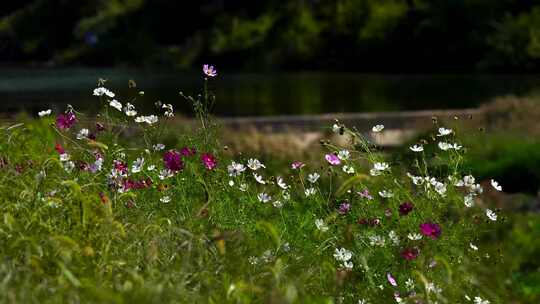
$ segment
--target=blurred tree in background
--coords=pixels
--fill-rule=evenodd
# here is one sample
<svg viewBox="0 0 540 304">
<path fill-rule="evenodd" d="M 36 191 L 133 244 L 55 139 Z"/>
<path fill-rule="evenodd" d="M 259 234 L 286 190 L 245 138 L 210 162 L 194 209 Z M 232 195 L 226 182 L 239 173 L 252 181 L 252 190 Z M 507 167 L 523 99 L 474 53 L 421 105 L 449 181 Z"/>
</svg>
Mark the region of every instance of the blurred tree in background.
<svg viewBox="0 0 540 304">
<path fill-rule="evenodd" d="M 271 0 L 243 1 L 208 0 L 192 1 L 152 0 L 7 0 L 0 5 L 0 57 L 4 63 L 23 63 L 76 64 L 96 66 L 128 65 L 133 66 L 160 66 L 185 68 L 200 64 L 203 59 L 231 68 L 250 70 L 317 69 L 332 70 L 359 70 L 367 72 L 467 72 L 475 71 L 532 72 L 540 71 L 540 1 L 528 0 Z"/>
</svg>

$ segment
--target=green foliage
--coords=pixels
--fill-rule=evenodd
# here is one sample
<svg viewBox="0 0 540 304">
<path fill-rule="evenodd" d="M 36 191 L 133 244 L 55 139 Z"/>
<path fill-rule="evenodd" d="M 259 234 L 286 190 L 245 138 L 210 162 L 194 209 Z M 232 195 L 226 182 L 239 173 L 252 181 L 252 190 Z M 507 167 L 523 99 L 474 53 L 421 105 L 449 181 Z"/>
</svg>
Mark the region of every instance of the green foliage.
<svg viewBox="0 0 540 304">
<path fill-rule="evenodd" d="M 493 263 L 501 263 L 500 245 L 490 248 L 494 229 L 508 228 L 504 213 L 497 211 L 499 221 L 486 217 L 486 206 L 464 207 L 464 195 L 479 200 L 478 185 L 453 186 L 464 177 L 461 165 L 465 155 L 463 149 L 440 151 L 426 148 L 436 145 L 440 137 L 433 136 L 422 153 L 413 153 L 411 164 L 391 160 L 395 157 L 379 151 L 359 133 L 340 125 L 348 145 L 340 146 L 324 142 L 329 154 L 316 157 L 334 161 L 320 166 L 299 163 L 292 169 L 289 161 L 264 168 L 245 155 L 228 156 L 220 151 L 214 124 L 208 112 L 214 100 L 206 84 L 199 98 L 182 96 L 193 104 L 199 124 L 196 130 L 180 132 L 169 125 L 167 120 L 172 114 L 172 106 L 157 104 L 159 116 L 132 116 L 128 110 L 133 110 L 122 98 L 103 88 L 103 79 L 95 93 L 104 109 L 98 117 L 85 119 L 71 107 L 54 121 L 47 117 L 34 121 L 21 118 L 21 123 L 0 129 L 0 278 L 0 301 L 62 303 L 66 302 L 119 303 L 175 302 L 242 303 L 356 303 L 363 299 L 373 303 L 395 303 L 397 295 L 406 302 L 463 302 L 464 296 L 488 298 L 495 303 L 505 303 L 517 297 L 535 299 L 535 274 L 524 270 L 524 260 L 496 272 L 498 281 L 507 276 L 509 270 L 520 270 L 514 281 L 523 288 L 514 294 L 506 293 L 489 273 Z M 211 153 L 217 160 L 217 167 L 209 166 L 202 153 Z M 441 228 L 440 234 L 419 227 L 429 223 Z M 528 242 L 527 236 L 516 233 L 515 241 L 519 244 Z M 66 118 L 70 113 L 81 119 L 71 126 Z M 450 142 L 458 141 L 454 132 L 443 137 Z M 166 150 L 162 151 L 155 145 L 163 142 L 168 137 Z M 533 245 L 526 252 L 526 259 L 537 252 Z M 144 99 L 140 95 L 128 100 L 134 104 Z M 404 211 L 404 203 L 411 204 L 412 210 Z M 398 282 L 393 287 L 390 275 Z"/>
<path fill-rule="evenodd" d="M 59 63 L 82 63 L 94 65 L 113 65 L 132 64 L 140 66 L 157 65 L 184 68 L 197 65 L 206 57 L 223 66 L 250 69 L 360 69 L 364 71 L 527 71 L 538 71 L 540 51 L 539 5 L 529 1 L 445 0 L 393 0 L 277 1 L 273 0 L 226 3 L 220 0 L 209 0 L 192 2 L 163 0 L 59 1 L 29 0 L 11 4 L 0 12 L 0 35 L 5 42 L 0 54 L 17 61 L 52 60 Z"/>
</svg>

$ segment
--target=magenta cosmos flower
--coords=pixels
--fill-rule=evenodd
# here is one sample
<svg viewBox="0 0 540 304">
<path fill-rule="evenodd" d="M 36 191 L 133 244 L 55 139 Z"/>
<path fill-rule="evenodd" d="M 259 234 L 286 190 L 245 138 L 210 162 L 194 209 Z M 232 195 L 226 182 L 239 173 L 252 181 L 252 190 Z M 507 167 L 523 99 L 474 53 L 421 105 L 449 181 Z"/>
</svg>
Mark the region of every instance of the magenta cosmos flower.
<svg viewBox="0 0 540 304">
<path fill-rule="evenodd" d="M 433 239 L 438 239 L 441 233 L 441 228 L 438 224 L 430 222 L 427 222 L 419 225 L 422 234 Z"/>
<path fill-rule="evenodd" d="M 74 113 L 70 112 L 68 113 L 63 113 L 58 115 L 56 119 L 56 126 L 60 129 L 68 129 L 72 127 L 76 122 L 76 117 Z"/>
<path fill-rule="evenodd" d="M 325 158 L 329 164 L 335 166 L 340 164 L 341 162 L 341 161 L 338 156 L 332 153 L 325 155 Z"/>
<path fill-rule="evenodd" d="M 164 164 L 166 168 L 174 172 L 180 171 L 184 168 L 184 163 L 181 158 L 181 154 L 177 151 L 176 150 L 166 151 L 163 157 Z"/>
<path fill-rule="evenodd" d="M 201 160 L 203 163 L 206 169 L 210 170 L 214 169 L 217 165 L 217 161 L 215 157 L 211 154 L 209 153 L 203 153 L 201 156 Z"/>
<path fill-rule="evenodd" d="M 203 70 L 204 74 L 205 74 L 210 77 L 214 77 L 217 76 L 217 70 L 212 65 L 204 64 L 203 66 Z"/>
<path fill-rule="evenodd" d="M 400 215 L 404 216 L 408 214 L 413 210 L 414 206 L 411 202 L 405 202 L 399 205 L 399 211 Z"/>
<path fill-rule="evenodd" d="M 405 259 L 410 261 L 416 259 L 419 253 L 419 250 L 415 248 L 405 248 L 405 249 L 401 251 L 401 256 Z"/>
</svg>

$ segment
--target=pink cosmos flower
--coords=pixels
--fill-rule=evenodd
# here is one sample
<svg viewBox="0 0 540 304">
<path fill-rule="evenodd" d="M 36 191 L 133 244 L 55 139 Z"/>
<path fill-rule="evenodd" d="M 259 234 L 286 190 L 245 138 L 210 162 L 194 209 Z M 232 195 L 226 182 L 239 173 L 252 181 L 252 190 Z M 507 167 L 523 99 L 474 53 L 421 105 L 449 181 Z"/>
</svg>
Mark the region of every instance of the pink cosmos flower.
<svg viewBox="0 0 540 304">
<path fill-rule="evenodd" d="M 441 228 L 438 224 L 430 222 L 427 222 L 419 225 L 422 234 L 433 239 L 438 239 L 441 233 Z"/>
<path fill-rule="evenodd" d="M 418 249 L 414 248 L 405 248 L 405 249 L 401 251 L 401 256 L 405 259 L 410 261 L 416 259 L 419 253 Z"/>
<path fill-rule="evenodd" d="M 412 211 L 414 206 L 413 205 L 411 202 L 405 202 L 399 205 L 399 211 L 400 215 L 404 216 L 411 212 Z"/>
<path fill-rule="evenodd" d="M 183 156 L 187 157 L 192 156 L 196 154 L 196 150 L 193 146 L 192 148 L 187 147 L 183 147 L 180 151 L 180 154 Z"/>
<path fill-rule="evenodd" d="M 299 161 L 295 161 L 291 164 L 291 168 L 294 170 L 300 169 L 304 167 L 306 165 L 303 162 Z"/>
<path fill-rule="evenodd" d="M 393 286 L 397 286 L 397 282 L 395 278 L 390 274 L 392 273 L 387 273 L 387 279 L 389 283 Z"/>
<path fill-rule="evenodd" d="M 165 152 L 165 153 L 163 157 L 164 164 L 166 168 L 170 170 L 175 172 L 180 171 L 183 169 L 184 165 L 183 161 L 181 159 L 181 155 L 178 151 L 172 150 Z"/>
<path fill-rule="evenodd" d="M 358 195 L 363 198 L 370 200 L 374 199 L 373 198 L 370 194 L 368 189 L 365 189 L 361 192 L 357 192 Z"/>
<path fill-rule="evenodd" d="M 68 129 L 72 127 L 76 122 L 76 117 L 74 113 L 70 112 L 68 113 L 63 113 L 58 115 L 56 119 L 56 126 L 60 129 Z"/>
<path fill-rule="evenodd" d="M 201 156 L 201 160 L 206 168 L 206 169 L 210 170 L 214 169 L 217 165 L 217 161 L 215 157 L 212 154 L 208 153 L 203 153 Z"/>
<path fill-rule="evenodd" d="M 217 70 L 212 65 L 204 64 L 203 66 L 203 70 L 204 74 L 205 74 L 210 77 L 214 77 L 217 76 Z"/>
<path fill-rule="evenodd" d="M 336 166 L 340 164 L 341 162 L 341 161 L 338 156 L 332 153 L 325 155 L 325 158 L 330 165 Z"/>
</svg>

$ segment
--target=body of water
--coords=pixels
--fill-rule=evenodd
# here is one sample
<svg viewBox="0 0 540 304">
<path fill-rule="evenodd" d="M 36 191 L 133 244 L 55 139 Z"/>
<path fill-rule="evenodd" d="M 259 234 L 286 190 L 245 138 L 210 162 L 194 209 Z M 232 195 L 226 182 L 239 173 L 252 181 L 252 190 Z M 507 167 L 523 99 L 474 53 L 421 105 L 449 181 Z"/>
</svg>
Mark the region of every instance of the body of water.
<svg viewBox="0 0 540 304">
<path fill-rule="evenodd" d="M 263 74 L 229 73 L 220 69 L 220 75 L 210 81 L 210 87 L 217 95 L 214 113 L 220 116 L 303 114 L 338 112 L 366 112 L 412 110 L 472 108 L 503 95 L 525 95 L 540 92 L 540 77 L 532 75 L 383 75 L 344 73 L 322 73 L 318 72 Z M 174 104 L 178 112 L 190 115 L 190 105 L 178 95 L 180 91 L 195 96 L 200 93 L 203 83 L 202 74 L 193 72 L 167 72 L 121 69 L 10 69 L 2 68 L 0 72 L 0 112 L 16 112 L 25 111 L 33 113 L 45 108 L 61 110 L 68 104 L 85 111 L 98 109 L 99 100 L 91 94 L 99 78 L 107 79 L 107 87 L 117 93 L 117 99 L 122 102 L 133 101 L 138 108 L 151 113 L 155 101 Z M 128 90 L 128 82 L 131 78 L 137 82 L 137 88 Z M 144 96 L 137 95 L 137 91 L 145 91 Z"/>
</svg>

